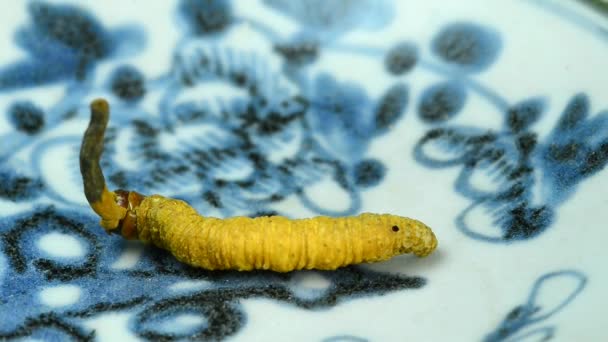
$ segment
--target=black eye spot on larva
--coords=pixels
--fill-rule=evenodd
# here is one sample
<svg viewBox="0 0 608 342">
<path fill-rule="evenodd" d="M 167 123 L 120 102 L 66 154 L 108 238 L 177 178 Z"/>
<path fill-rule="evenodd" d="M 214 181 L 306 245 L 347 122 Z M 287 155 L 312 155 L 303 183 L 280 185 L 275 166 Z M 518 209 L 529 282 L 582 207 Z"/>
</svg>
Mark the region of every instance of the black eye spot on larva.
<svg viewBox="0 0 608 342">
<path fill-rule="evenodd" d="M 397 232 L 401 229 L 397 226 L 395 224 L 392 228 L 392 230 L 395 232 Z"/>
</svg>

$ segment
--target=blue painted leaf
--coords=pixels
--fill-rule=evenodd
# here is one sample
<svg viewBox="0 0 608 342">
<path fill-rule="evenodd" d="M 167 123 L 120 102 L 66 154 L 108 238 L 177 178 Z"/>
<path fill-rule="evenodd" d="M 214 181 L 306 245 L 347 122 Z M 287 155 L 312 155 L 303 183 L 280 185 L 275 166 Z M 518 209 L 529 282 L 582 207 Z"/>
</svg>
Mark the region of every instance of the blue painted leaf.
<svg viewBox="0 0 608 342">
<path fill-rule="evenodd" d="M 113 93 L 120 98 L 126 101 L 135 101 L 139 100 L 144 96 L 146 92 L 144 75 L 135 67 L 128 65 L 126 65 L 116 68 L 111 76 L 110 86 Z"/>
<path fill-rule="evenodd" d="M 483 71 L 495 61 L 501 48 L 502 43 L 499 34 L 492 29 L 472 23 L 466 22 L 457 22 L 444 27 L 434 38 L 431 43 L 431 48 L 434 53 L 443 60 L 448 63 L 459 67 L 466 71 L 473 72 Z"/>
<path fill-rule="evenodd" d="M 380 183 L 384 177 L 386 173 L 386 166 L 380 161 L 376 159 L 367 159 L 361 161 L 354 166 L 353 172 L 353 176 L 355 184 L 362 187 L 369 187 L 374 186 Z"/>
<path fill-rule="evenodd" d="M 45 34 L 40 32 L 37 28 L 33 28 L 28 26 L 17 30 L 14 35 L 15 44 L 27 52 L 32 58 L 40 60 L 60 60 L 65 58 L 74 59 L 76 54 L 72 48 L 63 44 L 59 44 L 51 37 L 46 36 Z"/>
<path fill-rule="evenodd" d="M 386 55 L 384 61 L 385 69 L 391 74 L 396 76 L 405 74 L 411 70 L 415 66 L 418 61 L 419 53 L 417 46 L 412 43 L 406 42 L 400 42 L 391 48 Z"/>
<path fill-rule="evenodd" d="M 512 208 L 502 222 L 503 234 L 503 238 L 506 240 L 524 240 L 536 236 L 546 229 L 553 220 L 554 215 L 553 211 L 550 207 L 544 206 L 533 207 L 524 202 L 519 205 Z"/>
<path fill-rule="evenodd" d="M 196 35 L 204 35 L 223 31 L 233 23 L 233 16 L 232 7 L 229 1 L 223 0 L 181 0 L 179 7 L 179 12 L 186 21 L 190 31 Z"/>
<path fill-rule="evenodd" d="M 608 137 L 606 140 L 590 151 L 587 155 L 582 165 L 581 169 L 582 175 L 589 175 L 594 173 L 604 168 L 608 163 Z"/>
<path fill-rule="evenodd" d="M 519 103 L 511 107 L 507 112 L 506 123 L 511 130 L 516 133 L 526 129 L 531 125 L 537 121 L 545 108 L 546 102 L 543 98 L 534 98 Z"/>
<path fill-rule="evenodd" d="M 528 159 L 532 153 L 536 148 L 538 144 L 538 138 L 536 134 L 527 132 L 529 133 L 524 133 L 517 136 L 515 140 L 515 146 L 519 154 L 519 158 L 524 158 L 522 159 L 528 160 Z"/>
<path fill-rule="evenodd" d="M 29 135 L 33 135 L 38 133 L 43 129 L 45 122 L 44 114 L 43 110 L 30 101 L 20 101 L 12 104 L 8 111 L 10 120 L 16 129 Z"/>
<path fill-rule="evenodd" d="M 2 169 L 0 172 L 0 197 L 6 199 L 14 201 L 19 201 L 31 199 L 38 197 L 43 186 L 42 182 L 39 180 L 31 178 L 27 176 L 18 174 L 12 170 L 6 169 Z"/>
<path fill-rule="evenodd" d="M 572 194 L 577 184 L 586 177 L 604 168 L 608 163 L 608 112 L 602 112 L 589 119 L 590 104 L 588 96 L 584 94 L 578 94 L 571 99 L 551 133 L 539 147 L 539 156 L 543 174 L 544 191 L 548 202 L 561 203 Z"/>
<path fill-rule="evenodd" d="M 4 67 L 0 70 L 0 90 L 7 90 L 38 85 L 42 85 L 66 79 L 71 76 L 75 75 L 77 60 L 62 59 L 60 60 L 45 60 L 47 61 L 30 60 L 18 62 Z"/>
<path fill-rule="evenodd" d="M 29 4 L 29 12 L 34 25 L 39 32 L 57 42 L 94 58 L 98 58 L 106 56 L 111 52 L 111 43 L 108 38 L 107 33 L 101 24 L 93 15 L 77 6 L 51 4 L 39 1 L 35 1 Z"/>
<path fill-rule="evenodd" d="M 465 88 L 461 83 L 454 81 L 447 81 L 431 86 L 424 91 L 418 106 L 418 113 L 421 119 L 428 123 L 439 123 L 444 122 L 450 119 L 460 112 L 464 106 L 467 94 Z"/>
<path fill-rule="evenodd" d="M 377 103 L 375 113 L 375 125 L 377 132 L 383 132 L 389 129 L 391 125 L 395 124 L 402 116 L 408 103 L 409 97 L 408 87 L 402 83 L 397 83 L 389 88 Z"/>
<path fill-rule="evenodd" d="M 0 69 L 0 89 L 11 89 L 51 83 L 75 77 L 79 80 L 83 80 L 99 59 L 107 57 L 121 48 L 132 51 L 133 47 L 141 46 L 136 40 L 142 40 L 143 33 L 135 34 L 133 27 L 117 32 L 108 32 L 91 13 L 77 6 L 53 4 L 40 1 L 33 1 L 28 4 L 28 8 L 31 19 L 30 25 L 23 27 L 16 31 L 14 38 L 16 44 L 28 52 L 28 59 L 17 61 Z"/>
<path fill-rule="evenodd" d="M 586 94 L 576 94 L 570 101 L 567 105 L 557 125 L 557 129 L 563 131 L 572 130 L 578 127 L 578 125 L 588 117 L 590 108 L 589 99 Z"/>
</svg>

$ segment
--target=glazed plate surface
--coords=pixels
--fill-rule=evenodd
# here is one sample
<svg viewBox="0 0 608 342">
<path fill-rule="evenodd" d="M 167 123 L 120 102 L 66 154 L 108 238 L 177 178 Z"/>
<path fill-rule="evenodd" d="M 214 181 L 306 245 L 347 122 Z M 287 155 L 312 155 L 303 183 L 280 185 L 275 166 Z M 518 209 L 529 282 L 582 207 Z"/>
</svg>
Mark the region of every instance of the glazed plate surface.
<svg viewBox="0 0 608 342">
<path fill-rule="evenodd" d="M 0 339 L 129 341 L 146 340 L 308 341 L 341 342 L 392 341 L 605 341 L 608 274 L 605 267 L 608 213 L 608 20 L 604 1 L 545 0 L 497 1 L 284 0 L 202 1 L 66 1 L 13 1 L 0 12 L 0 223 Z M 387 262 L 343 268 L 336 271 L 268 272 L 213 272 L 186 267 L 163 251 L 105 233 L 84 198 L 78 160 L 81 139 L 89 118 L 89 102 L 103 96 L 112 107 L 102 164 L 110 189 L 122 188 L 186 200 L 204 217 L 282 215 L 294 218 L 355 215 L 364 212 L 387 213 L 420 219 L 433 229 L 440 243 L 437 251 L 428 257 L 399 256 Z"/>
</svg>

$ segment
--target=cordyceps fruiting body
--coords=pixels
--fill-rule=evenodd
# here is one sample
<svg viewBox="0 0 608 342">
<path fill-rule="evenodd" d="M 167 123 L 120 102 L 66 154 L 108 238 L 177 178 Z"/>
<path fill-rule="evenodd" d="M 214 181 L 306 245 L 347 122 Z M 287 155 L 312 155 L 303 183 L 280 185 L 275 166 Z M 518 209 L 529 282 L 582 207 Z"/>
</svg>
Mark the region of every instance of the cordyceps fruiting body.
<svg viewBox="0 0 608 342">
<path fill-rule="evenodd" d="M 242 271 L 260 269 L 282 272 L 304 269 L 316 269 L 331 270 L 347 265 L 383 261 L 401 254 L 410 253 L 423 257 L 433 252 L 437 245 L 437 240 L 432 230 L 420 221 L 395 215 L 366 213 L 357 216 L 336 218 L 324 216 L 294 220 L 279 216 L 255 217 L 235 217 L 224 219 L 201 216 L 186 202 L 157 195 L 145 196 L 133 191 L 118 190 L 114 192 L 107 190 L 99 162 L 103 148 L 103 137 L 109 118 L 109 106 L 105 100 L 99 99 L 91 102 L 91 120 L 84 137 L 80 155 L 80 163 L 86 197 L 92 208 L 101 218 L 101 225 L 106 231 L 117 233 L 128 239 L 138 239 L 169 251 L 180 261 L 193 266 L 211 270 L 238 270 Z"/>
</svg>

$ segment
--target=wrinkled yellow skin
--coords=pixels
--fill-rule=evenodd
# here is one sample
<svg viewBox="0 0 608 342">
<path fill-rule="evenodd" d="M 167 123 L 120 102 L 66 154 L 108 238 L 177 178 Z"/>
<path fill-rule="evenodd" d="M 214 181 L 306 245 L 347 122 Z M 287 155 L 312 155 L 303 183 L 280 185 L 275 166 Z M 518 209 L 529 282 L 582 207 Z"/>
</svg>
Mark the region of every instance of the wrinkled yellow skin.
<svg viewBox="0 0 608 342">
<path fill-rule="evenodd" d="M 331 270 L 351 264 L 382 261 L 400 254 L 413 253 L 419 256 L 427 256 L 437 247 L 437 241 L 431 229 L 422 223 L 412 219 L 391 215 L 365 214 L 354 217 L 339 218 L 321 217 L 293 220 L 278 216 L 253 218 L 237 217 L 222 219 L 201 216 L 185 202 L 155 195 L 145 198 L 136 209 L 138 238 L 169 251 L 179 260 L 190 265 L 211 270 L 233 269 L 242 271 L 260 269 L 282 272 L 303 269 Z M 393 231 L 393 226 L 400 227 L 397 232 Z"/>
</svg>

